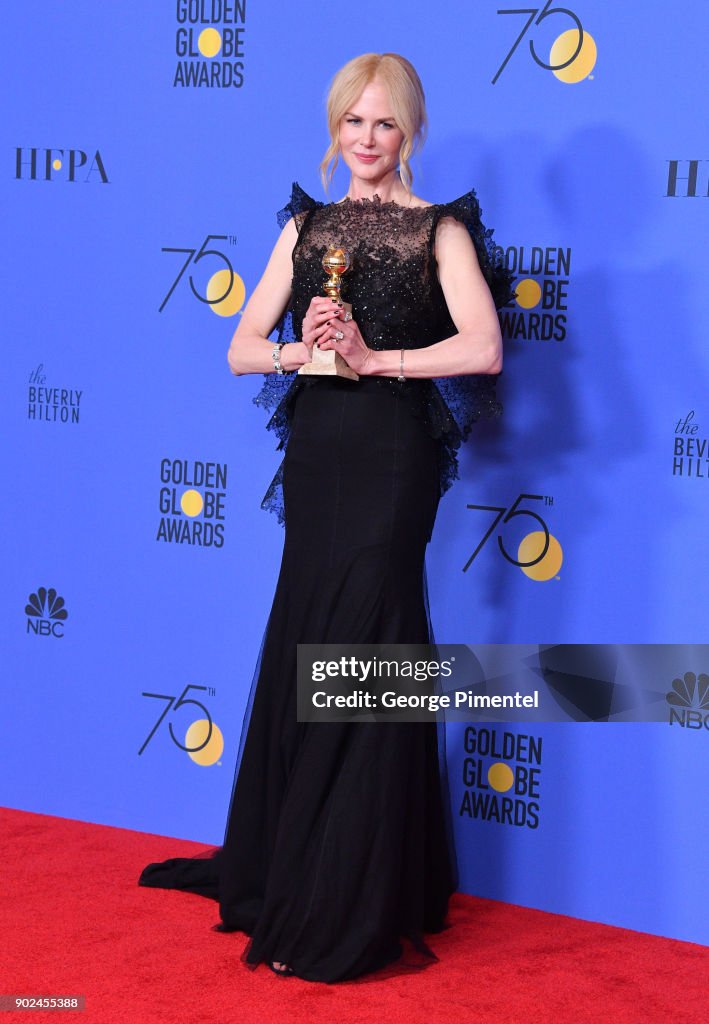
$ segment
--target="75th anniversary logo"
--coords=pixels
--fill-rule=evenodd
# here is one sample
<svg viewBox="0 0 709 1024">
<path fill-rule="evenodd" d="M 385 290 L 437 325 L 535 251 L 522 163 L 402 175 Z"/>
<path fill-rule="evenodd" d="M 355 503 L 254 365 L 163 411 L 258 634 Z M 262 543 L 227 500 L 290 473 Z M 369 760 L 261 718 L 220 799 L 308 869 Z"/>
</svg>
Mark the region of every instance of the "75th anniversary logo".
<svg viewBox="0 0 709 1024">
<path fill-rule="evenodd" d="M 543 7 L 498 9 L 497 14 L 527 18 L 504 57 L 492 80 L 495 85 L 522 43 L 526 42 L 529 55 L 540 69 L 552 72 L 559 81 L 568 84 L 575 84 L 591 77 L 597 58 L 596 42 L 586 29 L 577 13 L 566 7 L 553 5 L 553 0 L 547 0 Z M 548 59 L 541 55 L 548 52 Z"/>
</svg>

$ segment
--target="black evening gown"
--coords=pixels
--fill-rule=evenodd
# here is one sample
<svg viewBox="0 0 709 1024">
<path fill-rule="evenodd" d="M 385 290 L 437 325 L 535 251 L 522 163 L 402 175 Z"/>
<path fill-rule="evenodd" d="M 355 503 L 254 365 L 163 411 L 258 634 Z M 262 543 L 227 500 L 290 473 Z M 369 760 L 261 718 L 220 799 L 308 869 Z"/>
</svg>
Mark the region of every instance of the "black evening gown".
<svg viewBox="0 0 709 1024">
<path fill-rule="evenodd" d="M 297 722 L 296 711 L 297 643 L 427 643 L 432 639 L 425 588 L 424 558 L 441 494 L 456 474 L 456 450 L 477 417 L 498 413 L 492 377 L 399 382 L 390 378 L 344 379 L 269 375 L 256 402 L 274 410 L 270 423 L 285 450 L 284 461 L 263 503 L 285 523 L 285 541 L 279 579 L 247 705 L 223 845 L 205 857 L 172 859 L 145 867 L 139 884 L 194 892 L 218 900 L 222 931 L 241 931 L 250 937 L 241 958 L 250 966 L 273 960 L 285 962 L 303 979 L 328 982 L 350 979 L 400 959 L 419 965 L 437 958 L 424 936 L 444 928 L 449 897 L 458 885 L 446 780 L 444 727 L 433 722 Z M 353 315 L 370 348 L 422 347 L 455 333 L 436 274 L 433 243 L 439 218 L 452 215 L 467 225 L 498 305 L 508 298 L 509 279 L 496 263 L 490 232 L 482 227 L 474 192 L 451 203 L 411 209 L 373 199 L 321 205 L 294 185 L 291 201 L 279 217 L 282 225 L 292 215 L 298 227 L 291 304 L 278 329 L 282 341 L 299 340 L 299 326 L 312 296 L 323 291 L 323 251 L 335 241 L 351 250 L 354 265 L 343 280 L 343 297 L 352 303 Z"/>
</svg>

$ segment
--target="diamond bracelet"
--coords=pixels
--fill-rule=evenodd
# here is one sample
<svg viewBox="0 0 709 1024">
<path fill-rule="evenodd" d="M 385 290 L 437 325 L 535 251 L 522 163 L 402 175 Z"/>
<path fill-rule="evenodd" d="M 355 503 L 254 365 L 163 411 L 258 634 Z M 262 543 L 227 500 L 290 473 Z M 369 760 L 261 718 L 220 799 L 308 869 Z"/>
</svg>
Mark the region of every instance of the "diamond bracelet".
<svg viewBox="0 0 709 1024">
<path fill-rule="evenodd" d="M 272 356 L 275 372 L 280 375 L 284 375 L 286 372 L 280 362 L 280 356 L 281 350 L 284 346 L 285 342 L 276 343 L 272 351 Z"/>
</svg>

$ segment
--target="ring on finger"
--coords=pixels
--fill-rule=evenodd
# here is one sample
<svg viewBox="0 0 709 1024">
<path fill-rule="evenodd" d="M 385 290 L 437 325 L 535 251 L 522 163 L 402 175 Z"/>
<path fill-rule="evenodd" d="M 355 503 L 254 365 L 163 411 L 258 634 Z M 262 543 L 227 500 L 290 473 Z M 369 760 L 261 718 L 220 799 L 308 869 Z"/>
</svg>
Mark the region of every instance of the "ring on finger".
<svg viewBox="0 0 709 1024">
<path fill-rule="evenodd" d="M 343 332 L 339 331 L 335 331 L 333 336 L 334 340 L 340 341 L 343 340 L 344 336 Z"/>
<path fill-rule="evenodd" d="M 352 314 L 350 311 L 346 311 L 343 318 L 344 322 L 348 322 L 352 320 Z"/>
</svg>

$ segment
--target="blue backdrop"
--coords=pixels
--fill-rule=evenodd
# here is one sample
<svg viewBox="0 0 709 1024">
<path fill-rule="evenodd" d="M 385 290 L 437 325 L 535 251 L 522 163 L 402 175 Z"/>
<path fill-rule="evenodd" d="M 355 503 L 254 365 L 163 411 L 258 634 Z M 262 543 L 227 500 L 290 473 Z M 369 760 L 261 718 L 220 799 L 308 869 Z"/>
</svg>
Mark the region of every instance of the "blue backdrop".
<svg viewBox="0 0 709 1024">
<path fill-rule="evenodd" d="M 283 530 L 258 506 L 280 458 L 262 412 L 251 403 L 262 379 L 230 376 L 225 351 L 277 235 L 275 213 L 287 201 L 293 179 L 322 199 L 317 167 L 326 145 L 323 102 L 331 74 L 357 52 L 395 50 L 412 59 L 425 83 L 431 125 L 429 142 L 414 164 L 416 192 L 432 201 L 446 201 L 474 188 L 517 281 L 517 298 L 504 314 L 503 420 L 477 428 L 461 459 L 461 478 L 443 500 L 429 559 L 430 602 L 437 639 L 451 643 L 692 644 L 706 640 L 707 575 L 706 478 L 709 474 L 706 325 L 708 159 L 698 100 L 705 86 L 695 44 L 707 22 L 704 2 L 688 0 L 671 15 L 659 0 L 610 5 L 574 0 L 572 10 L 540 3 L 534 15 L 508 12 L 495 0 L 466 5 L 361 2 L 325 18 L 321 6 L 273 0 L 38 3 L 5 8 L 3 167 L 6 302 L 2 380 L 4 585 L 1 594 L 4 688 L 2 801 L 9 806 L 220 843 L 243 710 L 275 583 Z M 462 888 L 467 892 L 696 941 L 707 942 L 707 718 L 696 688 L 685 703 L 698 719 L 643 725 L 553 724 L 530 729 L 541 746 L 537 823 L 512 824 L 462 809 L 471 736 L 459 723 L 449 725 L 448 744 Z M 658 668 L 657 688 L 709 669 L 694 648 Z M 482 770 L 507 759 L 489 747 Z M 212 738 L 199 752 L 201 730 L 212 719 Z M 337 177 L 332 198 L 343 195 L 347 180 Z"/>
</svg>

